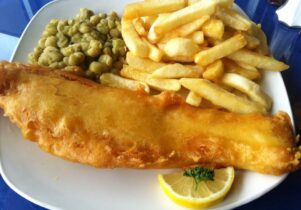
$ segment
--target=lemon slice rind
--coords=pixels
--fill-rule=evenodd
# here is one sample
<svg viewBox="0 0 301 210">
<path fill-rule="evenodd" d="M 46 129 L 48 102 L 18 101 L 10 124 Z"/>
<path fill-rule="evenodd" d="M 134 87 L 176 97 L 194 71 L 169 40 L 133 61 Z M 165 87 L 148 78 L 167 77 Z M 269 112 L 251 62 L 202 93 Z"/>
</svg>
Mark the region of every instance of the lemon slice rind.
<svg viewBox="0 0 301 210">
<path fill-rule="evenodd" d="M 218 172 L 225 174 L 226 177 L 227 175 L 227 180 L 224 180 L 223 187 L 216 192 L 212 192 L 209 196 L 205 197 L 199 197 L 197 198 L 190 195 L 186 195 L 184 196 L 176 192 L 168 182 L 164 178 L 166 174 L 159 174 L 158 176 L 158 180 L 161 187 L 164 193 L 172 200 L 176 203 L 182 206 L 190 208 L 205 208 L 216 204 L 223 200 L 223 199 L 227 194 L 231 188 L 232 185 L 234 180 L 235 172 L 233 168 L 234 167 L 226 167 L 228 168 L 219 169 L 215 170 L 215 173 Z M 183 173 L 178 173 L 174 175 L 179 177 L 180 180 L 182 176 L 183 178 Z M 181 183 L 181 180 L 177 181 Z M 193 187 L 191 186 L 186 186 L 189 187 Z"/>
</svg>

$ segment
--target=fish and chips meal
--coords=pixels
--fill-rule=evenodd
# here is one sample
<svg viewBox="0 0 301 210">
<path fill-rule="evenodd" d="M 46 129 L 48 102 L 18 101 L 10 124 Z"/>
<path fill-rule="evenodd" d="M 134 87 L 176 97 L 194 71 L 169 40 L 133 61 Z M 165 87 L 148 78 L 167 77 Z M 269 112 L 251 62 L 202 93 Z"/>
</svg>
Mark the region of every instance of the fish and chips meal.
<svg viewBox="0 0 301 210">
<path fill-rule="evenodd" d="M 75 19 L 65 20 L 50 20 L 37 46 L 29 56 L 29 64 L 0 62 L 0 106 L 8 118 L 20 128 L 24 137 L 37 143 L 42 150 L 65 159 L 101 168 L 133 168 L 144 169 L 183 168 L 185 172 L 158 175 L 158 180 L 164 192 L 177 203 L 186 207 L 201 208 L 212 205 L 223 198 L 230 189 L 234 179 L 234 168 L 254 171 L 272 175 L 280 175 L 300 169 L 301 150 L 288 113 L 279 110 L 274 114 L 270 113 L 274 100 L 265 92 L 260 83 L 265 71 L 283 71 L 290 67 L 270 56 L 266 37 L 261 28 L 238 11 L 231 0 L 147 0 L 126 5 L 121 20 L 115 12 L 108 15 L 103 13 L 97 14 L 87 9 L 81 9 L 80 13 Z"/>
</svg>

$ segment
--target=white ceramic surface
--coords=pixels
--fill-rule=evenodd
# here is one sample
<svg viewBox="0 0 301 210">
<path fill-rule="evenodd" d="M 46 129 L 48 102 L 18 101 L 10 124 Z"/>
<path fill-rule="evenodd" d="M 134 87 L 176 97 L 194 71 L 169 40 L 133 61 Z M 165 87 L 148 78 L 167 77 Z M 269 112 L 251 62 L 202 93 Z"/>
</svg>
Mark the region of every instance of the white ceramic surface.
<svg viewBox="0 0 301 210">
<path fill-rule="evenodd" d="M 162 192 L 156 179 L 156 175 L 161 172 L 167 172 L 171 170 L 141 170 L 119 169 L 99 169 L 66 161 L 43 152 L 39 149 L 37 145 L 29 141 L 25 141 L 22 137 L 19 129 L 6 118 L 1 116 L 4 112 L 0 111 L 0 164 L 1 174 L 8 185 L 19 194 L 29 200 L 44 207 L 54 209 L 99 209 L 114 210 L 118 209 L 131 210 L 137 209 L 150 210 L 158 210 L 171 209 L 176 210 L 185 209 L 171 202 Z M 121 14 L 123 6 L 129 1 L 112 0 L 108 1 L 100 0 L 59 0 L 51 3 L 42 8 L 32 20 L 24 32 L 12 58 L 12 61 L 26 62 L 28 53 L 34 48 L 45 26 L 50 19 L 57 18 L 63 19 L 73 17 L 77 14 L 80 8 L 85 7 L 92 9 L 96 12 L 108 12 L 114 10 Z M 211 209 L 229 209 L 242 205 L 259 197 L 279 184 L 286 176 L 278 177 L 243 171 L 237 171 L 235 182 L 231 191 L 225 200 Z M 287 111 L 291 116 L 291 111 L 284 83 L 279 73 L 267 73 L 264 78 L 263 85 L 265 89 L 272 97 L 274 101 L 273 112 L 280 110 Z"/>
<path fill-rule="evenodd" d="M 288 0 L 287 2 L 276 11 L 279 20 L 284 23 L 291 27 L 301 27 L 301 0 Z"/>
</svg>

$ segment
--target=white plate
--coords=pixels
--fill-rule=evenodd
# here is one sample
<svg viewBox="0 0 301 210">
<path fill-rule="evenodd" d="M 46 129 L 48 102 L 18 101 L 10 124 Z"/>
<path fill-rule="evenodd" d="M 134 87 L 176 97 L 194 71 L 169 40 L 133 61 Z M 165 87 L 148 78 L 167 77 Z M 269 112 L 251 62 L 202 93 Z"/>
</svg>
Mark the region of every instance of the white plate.
<svg viewBox="0 0 301 210">
<path fill-rule="evenodd" d="M 119 209 L 134 209 L 155 210 L 172 209 L 176 210 L 185 209 L 171 202 L 162 192 L 156 179 L 156 175 L 160 172 L 166 172 L 166 170 L 140 170 L 118 169 L 99 169 L 62 160 L 41 151 L 36 144 L 23 140 L 19 129 L 6 118 L 0 116 L 0 146 L 1 174 L 8 185 L 19 194 L 29 200 L 44 207 L 54 209 L 104 209 L 108 210 Z M 108 12 L 114 10 L 121 14 L 123 6 L 129 1 L 112 0 L 108 1 L 82 0 L 63 0 L 52 2 L 39 11 L 27 27 L 22 36 L 11 61 L 27 62 L 27 55 L 35 46 L 47 22 L 54 18 L 66 19 L 74 16 L 78 13 L 80 8 L 85 7 L 92 9 L 96 12 Z M 285 176 L 278 177 L 243 171 L 238 171 L 232 190 L 223 202 L 213 207 L 215 209 L 228 209 L 236 207 L 256 199 L 276 186 L 283 180 Z M 263 83 L 265 89 L 274 99 L 274 110 L 282 110 L 292 115 L 284 83 L 279 73 L 267 73 Z"/>
</svg>

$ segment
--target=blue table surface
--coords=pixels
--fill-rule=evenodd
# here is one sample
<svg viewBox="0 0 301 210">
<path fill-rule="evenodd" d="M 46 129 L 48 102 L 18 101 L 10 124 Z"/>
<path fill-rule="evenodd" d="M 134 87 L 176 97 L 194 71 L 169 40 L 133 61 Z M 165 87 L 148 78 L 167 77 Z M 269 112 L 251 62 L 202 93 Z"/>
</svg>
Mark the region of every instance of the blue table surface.
<svg viewBox="0 0 301 210">
<path fill-rule="evenodd" d="M 301 46 L 300 29 L 288 29 L 285 25 L 278 23 L 277 18 L 274 13 L 277 7 L 269 4 L 267 0 L 236 0 L 236 3 L 240 5 L 253 20 L 258 23 L 262 23 L 262 29 L 266 32 L 269 39 L 273 55 L 279 59 L 283 60 L 291 66 L 289 73 L 283 73 L 283 77 L 287 87 L 295 117 L 295 121 L 297 126 L 297 132 L 299 132 L 301 115 L 301 82 L 298 81 L 301 79 L 300 67 L 301 53 Z M 0 60 L 9 60 L 12 53 L 23 30 L 28 22 L 37 11 L 45 4 L 52 0 L 0 0 Z M 287 179 L 274 189 L 268 193 L 254 201 L 236 209 L 247 210 L 259 209 L 270 210 L 280 210 L 284 209 L 297 210 L 301 210 L 301 170 L 290 174 Z M 45 209 L 28 201 L 17 194 L 9 188 L 0 175 L 0 210 L 20 210 L 29 209 L 36 210 Z"/>
</svg>

